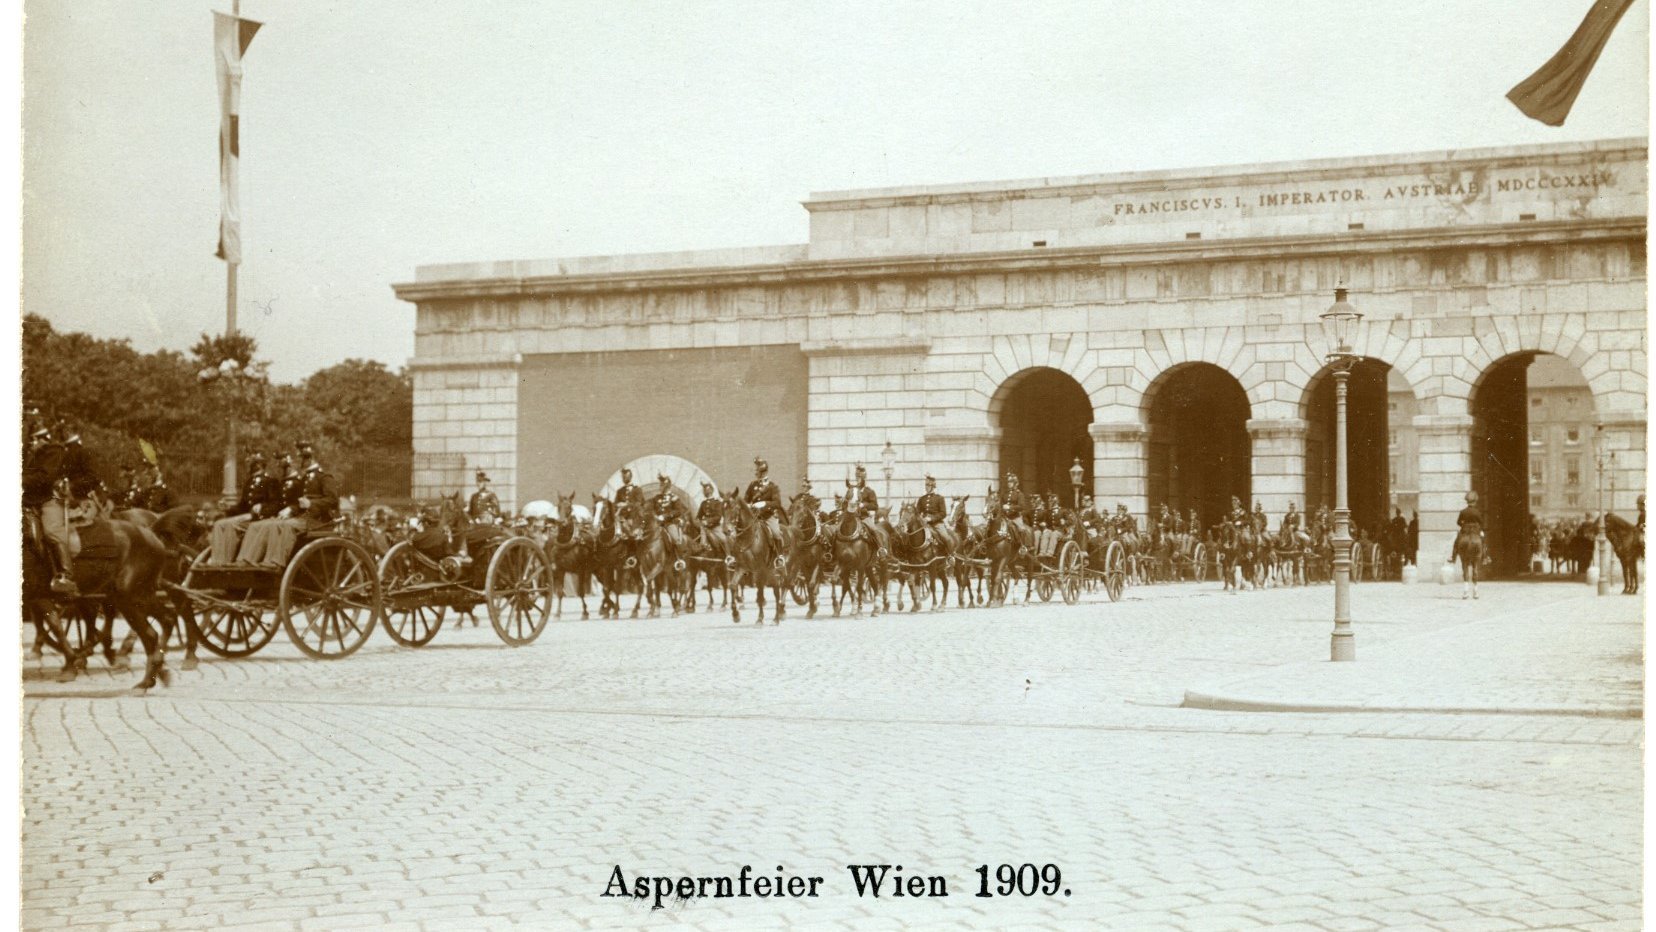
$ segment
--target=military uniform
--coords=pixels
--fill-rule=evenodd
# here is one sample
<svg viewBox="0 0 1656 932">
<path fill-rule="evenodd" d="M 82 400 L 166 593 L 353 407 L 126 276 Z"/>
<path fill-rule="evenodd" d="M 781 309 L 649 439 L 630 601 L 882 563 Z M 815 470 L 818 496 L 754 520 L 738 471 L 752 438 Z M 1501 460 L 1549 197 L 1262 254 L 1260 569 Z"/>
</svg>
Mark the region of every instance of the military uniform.
<svg viewBox="0 0 1656 932">
<path fill-rule="evenodd" d="M 927 524 L 935 526 L 946 518 L 946 504 L 942 496 L 934 490 L 928 490 L 916 500 L 916 514 Z"/>
<path fill-rule="evenodd" d="M 479 487 L 469 499 L 467 511 L 468 517 L 472 522 L 483 523 L 498 523 L 502 516 L 498 495 L 485 485 L 491 480 L 485 473 L 479 472 L 476 477 Z"/>
<path fill-rule="evenodd" d="M 275 517 L 253 522 L 248 528 L 238 552 L 238 562 L 280 567 L 287 560 L 300 533 L 330 524 L 337 515 L 339 497 L 335 478 L 311 459 L 303 470 L 284 478 L 280 493 L 280 509 Z"/>
<path fill-rule="evenodd" d="M 265 504 L 270 495 L 270 490 L 278 484 L 264 472 L 262 460 L 250 462 L 250 474 L 244 482 L 237 501 L 226 516 L 214 522 L 209 535 L 210 547 L 210 562 L 218 564 L 228 563 L 235 559 L 242 531 L 265 510 Z"/>
<path fill-rule="evenodd" d="M 166 484 L 159 467 L 156 467 L 152 478 L 148 486 L 144 491 L 144 503 L 142 507 L 159 515 L 173 506 L 173 496 Z"/>
<path fill-rule="evenodd" d="M 76 544 L 76 536 L 71 524 L 72 504 L 70 498 L 73 482 L 68 478 L 69 457 L 66 445 L 46 440 L 32 448 L 23 476 L 23 506 L 38 511 L 44 544 L 53 565 L 52 591 L 71 594 L 76 591 L 71 575 Z"/>
<path fill-rule="evenodd" d="M 707 530 L 718 530 L 722 523 L 724 503 L 715 493 L 705 497 L 698 508 L 696 517 L 699 524 Z"/>
</svg>

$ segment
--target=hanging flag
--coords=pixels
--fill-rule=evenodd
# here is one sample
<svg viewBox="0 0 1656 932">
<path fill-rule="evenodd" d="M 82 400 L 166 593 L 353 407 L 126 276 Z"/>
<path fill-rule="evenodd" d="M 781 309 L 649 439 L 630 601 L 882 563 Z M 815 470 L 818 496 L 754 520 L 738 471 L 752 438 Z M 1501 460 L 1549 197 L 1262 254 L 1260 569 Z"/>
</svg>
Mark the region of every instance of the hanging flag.
<svg viewBox="0 0 1656 932">
<path fill-rule="evenodd" d="M 1561 127 L 1616 25 L 1634 0 L 1595 0 L 1582 23 L 1561 49 L 1541 68 L 1510 91 L 1507 96 L 1524 114 L 1547 125 Z"/>
<path fill-rule="evenodd" d="M 221 117 L 219 135 L 221 214 L 218 245 L 215 255 L 230 263 L 240 264 L 241 258 L 239 195 L 238 189 L 239 133 L 239 99 L 242 73 L 241 60 L 254 35 L 263 24 L 214 11 L 214 48 Z"/>
<path fill-rule="evenodd" d="M 152 465 L 159 465 L 157 453 L 151 444 L 145 440 L 139 439 L 138 443 L 144 459 Z"/>
</svg>

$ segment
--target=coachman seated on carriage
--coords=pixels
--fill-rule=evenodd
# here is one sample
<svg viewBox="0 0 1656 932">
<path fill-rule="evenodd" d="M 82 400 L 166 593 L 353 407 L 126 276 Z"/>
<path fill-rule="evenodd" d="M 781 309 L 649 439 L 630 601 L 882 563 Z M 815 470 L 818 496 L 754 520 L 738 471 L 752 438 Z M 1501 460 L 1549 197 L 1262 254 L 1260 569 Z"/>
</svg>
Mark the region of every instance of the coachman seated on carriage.
<svg viewBox="0 0 1656 932">
<path fill-rule="evenodd" d="M 251 522 L 268 515 L 267 504 L 278 484 L 266 471 L 266 457 L 260 453 L 253 453 L 246 461 L 248 474 L 244 480 L 237 500 L 223 517 L 214 522 L 209 533 L 210 563 L 227 564 L 235 559 L 242 533 Z"/>
<path fill-rule="evenodd" d="M 1005 478 L 1005 485 L 1001 497 L 1000 505 L 1003 521 L 1000 531 L 1001 536 L 1010 536 L 1007 528 L 1009 524 L 1020 546 L 1026 546 L 1032 532 L 1028 523 L 1029 508 L 1025 494 L 1019 487 L 1019 480 L 1017 474 L 1008 472 Z"/>
<path fill-rule="evenodd" d="M 315 459 L 313 446 L 306 441 L 296 445 L 303 466 L 297 476 L 284 485 L 285 502 L 274 518 L 255 521 L 248 526 L 237 558 L 240 563 L 278 567 L 285 565 L 301 533 L 312 533 L 332 525 L 337 517 L 339 497 L 336 479 Z"/>
<path fill-rule="evenodd" d="M 82 446 L 78 434 L 66 427 L 59 428 L 68 434 L 63 442 L 55 441 L 46 427 L 37 427 L 32 432 L 30 449 L 23 477 L 23 507 L 31 534 L 37 534 L 52 564 L 51 591 L 60 594 L 77 594 L 73 576 L 74 557 L 79 548 L 78 526 L 84 526 L 92 521 L 96 504 L 88 500 L 99 483 L 89 455 Z"/>
<path fill-rule="evenodd" d="M 483 524 L 499 524 L 502 518 L 501 506 L 497 495 L 489 488 L 490 478 L 484 470 L 478 470 L 475 474 L 477 489 L 472 495 L 468 503 L 467 514 L 472 522 Z"/>
</svg>

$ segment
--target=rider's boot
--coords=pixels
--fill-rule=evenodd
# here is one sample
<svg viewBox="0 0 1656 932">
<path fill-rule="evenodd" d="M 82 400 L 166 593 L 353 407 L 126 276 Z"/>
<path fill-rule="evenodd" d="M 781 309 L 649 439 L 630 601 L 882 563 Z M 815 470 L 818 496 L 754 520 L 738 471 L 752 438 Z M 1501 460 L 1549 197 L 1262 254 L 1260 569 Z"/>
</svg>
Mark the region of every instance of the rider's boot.
<svg viewBox="0 0 1656 932">
<path fill-rule="evenodd" d="M 72 564 L 72 557 L 69 551 L 69 546 L 65 543 L 53 540 L 49 549 L 54 558 L 54 575 L 49 588 L 55 593 L 73 595 L 78 593 L 78 589 L 68 569 Z"/>
</svg>

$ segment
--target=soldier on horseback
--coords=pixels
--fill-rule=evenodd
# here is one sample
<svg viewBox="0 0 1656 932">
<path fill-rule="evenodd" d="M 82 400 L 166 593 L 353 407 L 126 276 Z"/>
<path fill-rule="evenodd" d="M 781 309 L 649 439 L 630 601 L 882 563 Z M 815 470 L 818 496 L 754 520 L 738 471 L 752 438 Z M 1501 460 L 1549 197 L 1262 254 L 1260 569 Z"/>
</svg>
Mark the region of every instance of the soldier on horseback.
<svg viewBox="0 0 1656 932">
<path fill-rule="evenodd" d="M 1250 519 L 1248 513 L 1238 497 L 1232 495 L 1231 508 L 1227 520 L 1238 529 L 1248 526 Z"/>
<path fill-rule="evenodd" d="M 659 523 L 665 530 L 675 554 L 682 552 L 685 543 L 683 525 L 684 521 L 689 517 L 688 507 L 672 484 L 671 479 L 663 473 L 657 476 L 658 491 L 652 503 Z"/>
<path fill-rule="evenodd" d="M 755 479 L 749 483 L 743 498 L 746 503 L 754 508 L 757 517 L 762 520 L 770 533 L 770 537 L 773 547 L 780 547 L 782 539 L 780 520 L 782 505 L 779 488 L 768 476 L 768 464 L 763 458 L 755 457 Z"/>
<path fill-rule="evenodd" d="M 473 523 L 496 524 L 501 520 L 501 508 L 497 495 L 489 488 L 490 478 L 484 470 L 478 470 L 475 475 L 477 489 L 470 498 L 467 510 L 468 517 Z"/>
<path fill-rule="evenodd" d="M 1481 542 L 1484 536 L 1483 520 L 1481 510 L 1477 507 L 1478 497 L 1476 491 L 1470 491 L 1465 495 L 1466 507 L 1461 510 L 1457 518 L 1457 524 L 1463 532 L 1469 532 L 1476 531 Z"/>
<path fill-rule="evenodd" d="M 702 481 L 702 487 L 703 499 L 697 510 L 696 519 L 702 529 L 704 540 L 708 533 L 718 531 L 723 521 L 723 500 L 718 496 L 716 488 L 712 482 Z"/>
<path fill-rule="evenodd" d="M 23 477 L 23 505 L 26 513 L 39 523 L 40 537 L 52 566 L 51 592 L 62 594 L 77 594 L 72 575 L 75 533 L 71 524 L 78 516 L 75 493 L 77 488 L 88 491 L 95 480 L 83 450 L 76 457 L 65 444 L 54 441 L 49 430 L 42 426 L 31 432 L 31 447 Z"/>
<path fill-rule="evenodd" d="M 1118 537 L 1137 533 L 1135 518 L 1129 512 L 1125 504 L 1118 502 L 1116 513 L 1111 519 L 1111 526 Z"/>
<path fill-rule="evenodd" d="M 621 484 L 617 489 L 614 496 L 614 502 L 617 512 L 617 528 L 626 527 L 630 529 L 630 537 L 634 540 L 640 539 L 641 533 L 639 526 L 643 515 L 644 501 L 642 489 L 633 483 L 633 471 L 624 467 L 621 471 Z"/>
<path fill-rule="evenodd" d="M 1268 518 L 1264 510 L 1262 503 L 1256 500 L 1255 510 L 1251 516 L 1252 526 L 1256 536 L 1262 538 L 1268 533 Z"/>
<path fill-rule="evenodd" d="M 1027 537 L 1029 526 L 1026 522 L 1025 515 L 1027 510 L 1025 493 L 1019 488 L 1019 480 L 1016 474 L 1008 472 L 1005 479 L 1005 488 L 1002 494 L 1001 507 L 1003 518 L 1018 530 L 1020 539 Z M 1004 525 L 1001 529 L 1002 536 L 1007 535 Z"/>
<path fill-rule="evenodd" d="M 859 463 L 855 466 L 853 483 L 850 489 L 849 505 L 859 517 L 872 539 L 878 542 L 881 548 L 886 548 L 886 538 L 878 523 L 879 512 L 877 495 L 872 488 L 867 485 L 865 467 Z"/>
<path fill-rule="evenodd" d="M 947 507 L 942 495 L 936 492 L 936 479 L 928 473 L 924 478 L 925 492 L 916 501 L 914 510 L 927 527 L 927 541 L 931 539 L 932 532 L 946 517 Z"/>
</svg>

